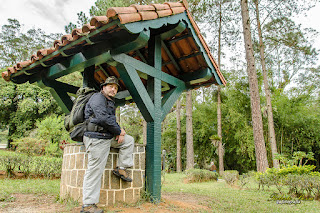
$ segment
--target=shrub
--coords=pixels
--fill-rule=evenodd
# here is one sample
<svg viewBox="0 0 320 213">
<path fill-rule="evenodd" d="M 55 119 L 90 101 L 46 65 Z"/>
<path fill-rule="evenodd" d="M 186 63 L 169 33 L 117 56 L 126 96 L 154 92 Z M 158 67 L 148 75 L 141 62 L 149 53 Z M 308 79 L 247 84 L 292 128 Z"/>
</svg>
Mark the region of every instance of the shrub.
<svg viewBox="0 0 320 213">
<path fill-rule="evenodd" d="M 48 143 L 46 140 L 34 138 L 32 137 L 26 137 L 24 138 L 16 139 L 13 143 L 16 147 L 16 151 L 19 152 L 25 153 L 29 155 L 42 155 L 45 153 L 45 149 Z"/>
<path fill-rule="evenodd" d="M 64 124 L 64 119 L 62 116 L 52 115 L 40 121 L 38 120 L 36 124 L 37 128 L 37 133 L 38 138 L 43 138 L 47 140 L 48 142 L 57 144 L 61 141 L 63 140 L 70 139 L 68 133 L 65 129 Z"/>
<path fill-rule="evenodd" d="M 311 165 L 295 166 L 297 165 L 290 165 L 281 169 L 271 168 L 267 169 L 265 173 L 257 173 L 257 179 L 260 187 L 264 188 L 264 186 L 268 186 L 274 185 L 278 190 L 280 194 L 283 194 L 283 187 L 286 186 L 288 187 L 288 194 L 292 196 L 296 197 L 300 199 L 307 199 L 312 198 L 319 199 L 320 191 L 320 172 L 312 172 L 315 168 L 315 166 Z"/>
<path fill-rule="evenodd" d="M 208 170 L 200 169 L 190 169 L 186 171 L 186 176 L 187 174 L 186 180 L 187 178 L 188 182 L 200 182 L 215 181 L 217 180 L 219 175 L 218 174 L 217 172 L 213 172 Z"/>
<path fill-rule="evenodd" d="M 62 157 L 63 155 L 63 153 L 61 149 L 59 148 L 59 144 L 53 143 L 49 143 L 45 148 L 45 154 L 52 157 Z"/>
<path fill-rule="evenodd" d="M 227 184 L 232 185 L 236 184 L 235 183 L 239 178 L 239 172 L 236 170 L 228 170 L 224 171 L 222 176 L 224 180 L 225 180 Z"/>
<path fill-rule="evenodd" d="M 0 158 L 0 162 L 1 166 L 5 169 L 7 177 L 11 177 L 14 176 L 14 172 L 15 168 L 18 168 L 20 164 L 21 160 L 21 156 L 15 153 L 11 153 L 9 154 L 1 155 Z"/>
<path fill-rule="evenodd" d="M 62 162 L 62 158 L 51 157 L 41 156 L 32 156 L 25 154 L 21 154 L 23 153 L 18 154 L 13 152 L 6 152 L 5 154 L 0 156 L 0 165 L 6 169 L 7 174 L 8 178 L 14 176 L 14 171 L 18 171 L 23 172 L 26 177 L 32 174 L 36 176 L 41 177 L 52 178 L 61 176 Z"/>
<path fill-rule="evenodd" d="M 249 183 L 251 179 L 255 176 L 255 172 L 251 171 L 247 173 L 245 173 L 239 176 L 240 186 L 242 188 L 247 184 Z"/>
</svg>

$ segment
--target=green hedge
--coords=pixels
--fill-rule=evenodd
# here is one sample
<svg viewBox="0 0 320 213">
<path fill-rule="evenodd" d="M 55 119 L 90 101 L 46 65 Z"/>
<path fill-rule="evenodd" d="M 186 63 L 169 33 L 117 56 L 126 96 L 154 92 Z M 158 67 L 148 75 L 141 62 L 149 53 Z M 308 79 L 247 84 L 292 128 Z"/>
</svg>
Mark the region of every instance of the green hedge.
<svg viewBox="0 0 320 213">
<path fill-rule="evenodd" d="M 235 184 L 238 179 L 239 181 L 239 172 L 236 170 L 226 170 L 224 171 L 222 176 L 224 180 L 225 180 L 227 184 L 232 185 L 234 185 Z"/>
<path fill-rule="evenodd" d="M 200 182 L 213 181 L 217 181 L 218 177 L 219 176 L 217 172 L 213 172 L 208 170 L 200 169 L 190 169 L 185 172 L 187 176 L 186 178 L 188 181 L 189 182 Z"/>
<path fill-rule="evenodd" d="M 265 173 L 257 172 L 256 177 L 260 188 L 261 186 L 263 190 L 265 186 L 269 187 L 271 186 L 275 186 L 280 194 L 283 194 L 288 188 L 288 194 L 300 198 L 309 198 L 320 199 L 320 172 L 314 172 L 315 166 L 313 165 L 307 165 L 301 166 L 291 165 L 280 169 L 275 168 L 271 168 L 267 169 Z"/>
<path fill-rule="evenodd" d="M 0 170 L 6 171 L 7 177 L 11 177 L 15 175 L 14 172 L 22 172 L 26 178 L 31 175 L 37 177 L 41 177 L 52 178 L 61 176 L 62 162 L 62 158 L 51 157 L 41 156 L 32 156 L 20 153 L 11 152 L 7 151 L 2 151 L 0 157 Z"/>
</svg>

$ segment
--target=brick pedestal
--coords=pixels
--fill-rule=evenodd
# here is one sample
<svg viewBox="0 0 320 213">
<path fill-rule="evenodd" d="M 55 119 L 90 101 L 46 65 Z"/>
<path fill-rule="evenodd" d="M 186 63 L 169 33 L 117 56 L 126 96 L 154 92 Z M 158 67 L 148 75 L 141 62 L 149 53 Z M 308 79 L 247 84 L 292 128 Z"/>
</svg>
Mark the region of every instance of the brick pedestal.
<svg viewBox="0 0 320 213">
<path fill-rule="evenodd" d="M 139 200 L 145 181 L 145 145 L 135 144 L 133 155 L 134 165 L 132 168 L 128 168 L 128 171 L 133 180 L 132 182 L 127 182 L 123 181 L 112 174 L 112 170 L 116 167 L 118 156 L 118 149 L 111 148 L 106 167 L 102 178 L 99 204 L 106 205 L 112 205 L 118 202 L 133 203 Z M 60 190 L 60 196 L 62 199 L 70 197 L 74 200 L 82 204 L 82 199 L 83 179 L 87 165 L 87 156 L 84 145 L 81 143 L 76 144 L 68 144 L 64 150 Z"/>
</svg>

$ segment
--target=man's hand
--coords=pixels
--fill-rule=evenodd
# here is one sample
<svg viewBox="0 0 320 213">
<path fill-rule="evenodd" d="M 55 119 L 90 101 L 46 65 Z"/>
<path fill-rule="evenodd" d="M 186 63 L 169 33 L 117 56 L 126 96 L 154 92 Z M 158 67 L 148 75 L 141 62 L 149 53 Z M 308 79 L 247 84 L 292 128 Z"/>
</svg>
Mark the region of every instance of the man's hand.
<svg viewBox="0 0 320 213">
<path fill-rule="evenodd" d="M 123 129 L 121 129 L 121 131 L 120 135 L 123 136 L 126 134 L 125 130 Z"/>
<path fill-rule="evenodd" d="M 122 143 L 124 139 L 124 137 L 126 133 L 124 129 L 121 129 L 121 131 L 120 135 L 117 135 L 116 138 L 117 142 L 118 140 L 118 143 Z"/>
<path fill-rule="evenodd" d="M 116 139 L 118 142 L 118 143 L 122 143 L 124 140 L 124 136 L 120 135 L 118 135 L 117 134 Z"/>
</svg>

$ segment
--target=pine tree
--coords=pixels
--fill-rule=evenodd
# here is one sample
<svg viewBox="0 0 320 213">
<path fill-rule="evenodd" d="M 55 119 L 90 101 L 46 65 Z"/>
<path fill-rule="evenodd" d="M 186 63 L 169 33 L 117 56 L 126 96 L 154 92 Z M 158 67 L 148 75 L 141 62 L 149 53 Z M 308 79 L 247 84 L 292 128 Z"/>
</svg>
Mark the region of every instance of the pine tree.
<svg viewBox="0 0 320 213">
<path fill-rule="evenodd" d="M 261 112 L 260 105 L 260 97 L 257 76 L 255 65 L 255 61 L 253 53 L 253 47 L 252 43 L 250 21 L 248 7 L 248 0 L 241 0 L 241 10 L 243 26 L 243 30 L 245 47 L 246 52 L 247 68 L 249 82 L 251 105 L 252 121 L 253 127 L 253 131 L 255 147 L 256 159 L 257 171 L 264 172 L 268 167 L 267 155 L 263 133 L 263 128 Z"/>
</svg>

